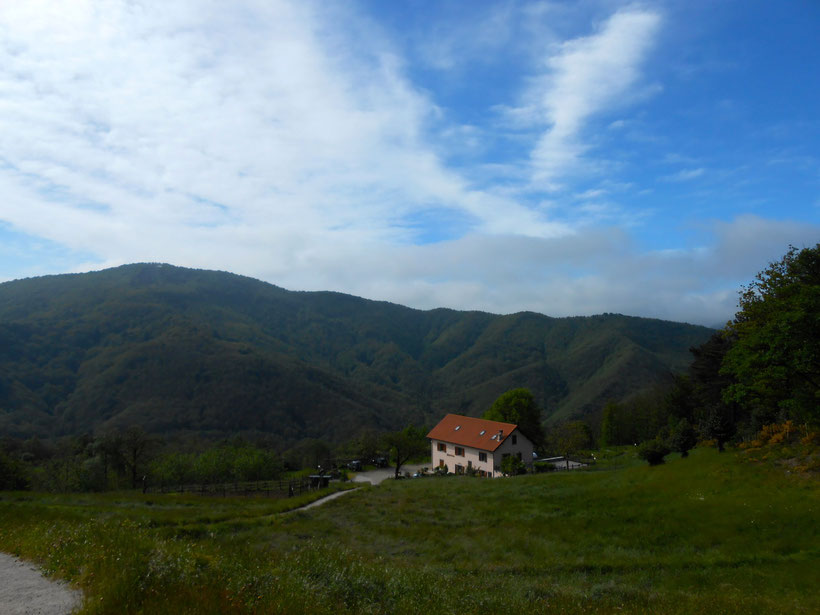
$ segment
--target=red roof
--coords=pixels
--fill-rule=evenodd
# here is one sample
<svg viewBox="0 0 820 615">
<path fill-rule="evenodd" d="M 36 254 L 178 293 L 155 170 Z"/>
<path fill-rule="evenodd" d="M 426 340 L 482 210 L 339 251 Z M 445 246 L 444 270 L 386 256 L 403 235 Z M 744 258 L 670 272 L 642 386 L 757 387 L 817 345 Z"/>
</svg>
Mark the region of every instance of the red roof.
<svg viewBox="0 0 820 615">
<path fill-rule="evenodd" d="M 428 433 L 427 438 L 493 452 L 516 429 L 518 425 L 470 417 L 454 414 L 448 414 Z M 499 431 L 503 432 L 502 437 L 498 438 Z"/>
</svg>

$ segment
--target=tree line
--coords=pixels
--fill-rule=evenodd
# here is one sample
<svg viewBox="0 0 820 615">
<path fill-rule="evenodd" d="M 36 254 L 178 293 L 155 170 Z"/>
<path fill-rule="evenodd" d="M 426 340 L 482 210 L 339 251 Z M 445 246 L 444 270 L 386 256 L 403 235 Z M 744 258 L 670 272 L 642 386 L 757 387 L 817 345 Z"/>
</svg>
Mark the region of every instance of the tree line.
<svg viewBox="0 0 820 615">
<path fill-rule="evenodd" d="M 811 248 L 798 249 L 791 247 L 782 259 L 772 263 L 741 289 L 737 312 L 732 320 L 703 344 L 691 349 L 693 359 L 686 373 L 677 375 L 669 385 L 620 403 L 610 402 L 603 408 L 600 442 L 602 446 L 646 442 L 647 458 L 657 459 L 660 452 L 674 450 L 685 453 L 697 437 L 713 441 L 720 452 L 731 441 L 749 441 L 766 426 L 789 421 L 808 429 L 820 423 L 820 243 Z"/>
<path fill-rule="evenodd" d="M 254 441 L 240 437 L 214 442 L 197 438 L 165 440 L 136 426 L 95 435 L 69 436 L 53 441 L 33 437 L 25 440 L 9 437 L 0 438 L 0 490 L 21 490 L 28 489 L 59 492 L 134 489 L 161 486 L 204 485 L 277 479 L 289 473 L 321 473 L 339 469 L 345 470 L 349 461 L 358 460 L 364 466 L 383 459 L 394 464 L 396 475 L 407 461 L 430 454 L 426 436 L 429 429 L 410 425 L 399 431 L 382 433 L 372 429 L 363 429 L 357 437 L 336 445 L 317 439 L 306 439 L 287 450 L 279 450 L 271 437 L 262 437 Z"/>
</svg>

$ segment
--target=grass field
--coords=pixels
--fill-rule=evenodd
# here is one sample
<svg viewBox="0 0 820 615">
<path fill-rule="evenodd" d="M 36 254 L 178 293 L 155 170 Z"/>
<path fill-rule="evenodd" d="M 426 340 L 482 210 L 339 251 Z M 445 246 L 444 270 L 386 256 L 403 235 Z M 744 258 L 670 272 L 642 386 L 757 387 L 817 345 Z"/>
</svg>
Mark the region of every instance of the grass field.
<svg viewBox="0 0 820 615">
<path fill-rule="evenodd" d="M 280 514 L 284 502 L 259 499 L 204 499 L 188 496 L 0 494 L 0 549 L 37 561 L 85 590 L 87 598 L 82 613 L 660 613 L 820 613 L 820 490 L 817 479 L 785 474 L 784 470 L 741 461 L 739 455 L 698 448 L 687 460 L 674 457 L 656 469 L 633 461 L 629 452 L 590 471 L 536 475 L 492 480 L 461 477 L 389 481 L 376 488 L 366 488 L 309 511 Z"/>
</svg>

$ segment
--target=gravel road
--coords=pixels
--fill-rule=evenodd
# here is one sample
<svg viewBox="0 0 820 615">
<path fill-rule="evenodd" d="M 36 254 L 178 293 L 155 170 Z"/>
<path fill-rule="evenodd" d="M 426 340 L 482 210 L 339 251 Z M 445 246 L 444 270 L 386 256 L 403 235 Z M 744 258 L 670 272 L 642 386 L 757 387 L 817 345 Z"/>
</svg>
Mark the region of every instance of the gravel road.
<svg viewBox="0 0 820 615">
<path fill-rule="evenodd" d="M 34 564 L 20 560 L 10 555 L 0 553 L 0 615 L 67 615 L 82 603 L 82 592 L 71 589 L 65 583 L 46 579 Z"/>
<path fill-rule="evenodd" d="M 358 473 L 352 478 L 353 482 L 368 482 L 373 485 L 377 485 L 383 481 L 394 477 L 395 473 L 395 468 L 384 468 Z M 401 466 L 401 473 L 410 472 L 411 474 L 425 466 L 425 464 L 411 464 Z"/>
</svg>

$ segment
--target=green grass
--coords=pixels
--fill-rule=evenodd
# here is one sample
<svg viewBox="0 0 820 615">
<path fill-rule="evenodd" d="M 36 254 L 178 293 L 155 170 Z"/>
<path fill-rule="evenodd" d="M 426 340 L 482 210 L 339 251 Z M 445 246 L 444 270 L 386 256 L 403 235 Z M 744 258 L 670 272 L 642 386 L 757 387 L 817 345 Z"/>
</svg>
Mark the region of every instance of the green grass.
<svg viewBox="0 0 820 615">
<path fill-rule="evenodd" d="M 787 475 L 781 470 L 743 462 L 738 455 L 699 448 L 687 460 L 672 456 L 667 464 L 653 468 L 635 462 L 631 451 L 610 455 L 594 471 L 546 474 L 494 480 L 460 477 L 394 481 L 361 490 L 309 511 L 279 514 L 283 502 L 260 499 L 204 499 L 186 496 L 4 494 L 0 498 L 0 548 L 42 563 L 50 571 L 83 587 L 87 597 L 82 613 L 543 613 L 692 613 L 820 613 L 816 571 L 820 562 L 820 490 L 816 479 Z"/>
</svg>

